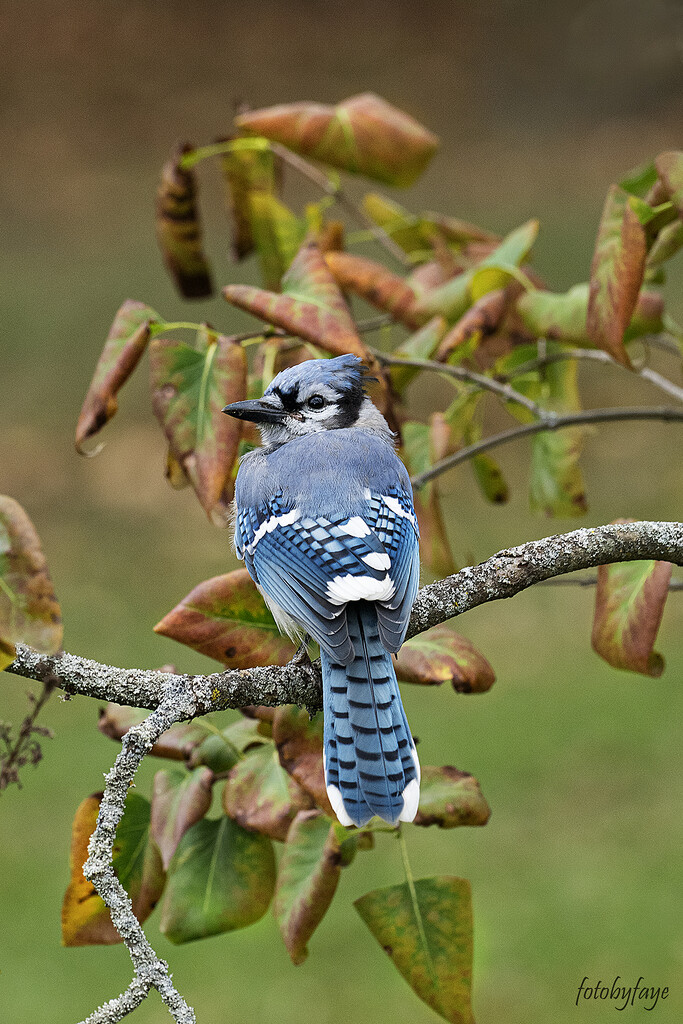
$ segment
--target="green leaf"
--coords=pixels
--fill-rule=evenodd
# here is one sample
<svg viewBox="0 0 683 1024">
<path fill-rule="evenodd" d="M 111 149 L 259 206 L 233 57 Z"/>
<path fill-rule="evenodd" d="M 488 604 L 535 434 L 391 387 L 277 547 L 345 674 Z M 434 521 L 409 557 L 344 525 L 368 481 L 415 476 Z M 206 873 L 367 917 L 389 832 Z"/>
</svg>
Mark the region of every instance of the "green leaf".
<svg viewBox="0 0 683 1024">
<path fill-rule="evenodd" d="M 497 248 L 482 260 L 472 275 L 470 283 L 470 290 L 472 301 L 476 301 L 489 292 L 505 287 L 515 275 L 515 269 L 520 267 L 528 258 L 539 231 L 539 222 L 533 219 L 528 221 L 508 234 Z"/>
<path fill-rule="evenodd" d="M 534 435 L 532 442 L 530 484 L 530 506 L 532 510 L 550 516 L 582 516 L 587 510 L 584 483 L 579 461 L 583 443 L 584 431 L 579 427 L 568 427 L 561 430 L 544 432 Z M 576 360 L 564 360 L 548 364 L 543 371 L 543 407 L 561 414 L 574 411 L 580 408 L 577 378 L 578 368 Z"/>
<path fill-rule="evenodd" d="M 281 635 L 270 612 L 246 569 L 239 569 L 200 583 L 154 627 L 156 633 L 176 640 L 207 656 L 221 662 L 229 668 L 246 668 L 287 663 L 293 655 L 292 641 Z"/>
<path fill-rule="evenodd" d="M 652 677 L 660 677 L 664 668 L 664 658 L 653 649 L 667 597 L 672 568 L 672 564 L 662 561 L 638 561 L 599 566 L 592 636 L 592 648 L 613 667 L 633 671 Z"/>
<path fill-rule="evenodd" d="M 393 186 L 409 186 L 420 176 L 438 147 L 438 139 L 410 116 L 373 94 L 367 93 L 346 100 L 334 107 L 312 102 L 292 103 L 245 113 L 236 118 L 236 125 L 243 132 L 276 141 L 300 154 L 352 173 L 361 174 Z"/>
<path fill-rule="evenodd" d="M 334 896 L 341 872 L 342 860 L 339 840 L 334 826 L 330 818 L 316 810 L 305 810 L 298 813 L 290 828 L 279 865 L 273 911 L 287 949 L 294 964 L 302 964 L 308 955 L 307 944 L 326 912 Z"/>
<path fill-rule="evenodd" d="M 488 804 L 481 792 L 478 781 L 471 775 L 452 766 L 438 766 L 425 765 L 421 772 L 419 805 L 414 824 L 423 827 L 434 825 L 446 829 L 462 826 L 483 826 L 488 822 L 491 812 Z"/>
<path fill-rule="evenodd" d="M 209 266 L 202 249 L 199 213 L 196 200 L 197 186 L 194 171 L 181 168 L 180 161 L 183 155 L 192 151 L 192 146 L 186 144 L 178 148 L 163 169 L 156 200 L 156 230 L 158 242 L 166 265 L 180 292 L 185 298 L 199 298 L 211 296 L 213 288 Z"/>
<path fill-rule="evenodd" d="M 475 455 L 470 460 L 475 479 L 484 497 L 493 504 L 505 504 L 509 499 L 509 489 L 498 463 L 487 453 Z"/>
<path fill-rule="evenodd" d="M 430 243 L 430 231 L 426 230 L 423 220 L 410 213 L 397 203 L 376 193 L 367 193 L 363 200 L 363 208 L 365 212 L 375 224 L 384 229 L 407 254 L 419 252 L 429 249 Z"/>
<path fill-rule="evenodd" d="M 418 315 L 424 315 L 425 318 L 442 315 L 451 323 L 456 322 L 465 313 L 472 303 L 472 298 L 470 288 L 474 270 L 468 270 L 447 281 L 442 285 L 429 289 L 415 301 L 415 310 Z"/>
<path fill-rule="evenodd" d="M 470 884 L 465 880 L 450 875 L 416 880 L 414 884 L 415 900 L 407 883 L 373 891 L 355 901 L 354 905 L 371 932 L 416 994 L 437 1013 L 452 1024 L 474 1024 L 471 1007 L 472 961 L 472 914 Z M 421 931 L 426 940 L 427 948 L 423 944 Z"/>
<path fill-rule="evenodd" d="M 253 750 L 232 769 L 223 789 L 222 803 L 226 814 L 244 828 L 261 833 L 279 841 L 285 841 L 290 825 L 299 811 L 311 807 L 313 802 L 309 796 L 281 766 L 277 748 L 271 744 L 265 744 Z"/>
<path fill-rule="evenodd" d="M 244 927 L 260 919 L 268 908 L 275 887 L 275 860 L 271 841 L 265 837 L 245 830 L 226 816 L 213 820 L 203 819 L 188 830 L 180 841 L 171 865 L 161 911 L 160 931 L 177 944 Z"/>
<path fill-rule="evenodd" d="M 78 419 L 75 440 L 76 448 L 81 454 L 83 442 L 98 432 L 116 413 L 118 406 L 116 395 L 135 368 L 149 341 L 151 324 L 159 320 L 158 314 L 146 304 L 132 300 L 126 300 L 117 312 L 98 362 Z"/>
<path fill-rule="evenodd" d="M 117 943 L 123 941 L 111 921 L 109 910 L 82 873 L 82 866 L 87 856 L 88 843 L 96 824 L 102 793 L 92 795 L 80 804 L 73 821 L 70 863 L 71 879 L 65 893 L 62 909 L 62 943 L 67 946 Z M 165 877 L 158 848 L 150 838 L 150 804 L 145 798 L 133 792 L 128 792 L 124 813 L 116 833 L 113 851 L 113 866 L 119 880 L 132 900 L 134 914 L 141 923 L 147 918 L 158 902 L 164 887 Z"/>
<path fill-rule="evenodd" d="M 153 408 L 169 442 L 170 449 L 190 480 L 205 511 L 219 525 L 224 524 L 233 489 L 233 467 L 237 456 L 241 430 L 239 421 L 222 413 L 224 405 L 246 398 L 246 351 L 230 338 L 220 336 L 203 327 L 198 333 L 194 347 L 171 339 L 156 338 L 150 344 L 150 366 Z"/>
<path fill-rule="evenodd" d="M 272 194 L 255 191 L 250 196 L 249 204 L 251 228 L 256 249 L 259 256 L 264 287 L 275 291 L 279 290 L 282 278 L 292 262 L 304 240 L 307 232 L 306 221 L 297 216 Z"/>
<path fill-rule="evenodd" d="M 203 818 L 210 808 L 213 772 L 205 767 L 199 767 L 190 772 L 175 768 L 159 770 L 154 777 L 150 824 L 151 833 L 160 851 L 164 870 L 168 869 L 170 862 L 180 840 L 190 827 Z"/>
<path fill-rule="evenodd" d="M 63 633 L 60 607 L 55 595 L 46 560 L 37 531 L 23 508 L 12 498 L 0 494 L 0 670 L 13 662 L 16 656 L 15 643 L 24 643 L 44 654 L 54 654 L 60 649 Z"/>
<path fill-rule="evenodd" d="M 517 301 L 516 307 L 527 329 L 537 337 L 558 341 L 584 348 L 596 348 L 594 342 L 589 338 L 587 330 L 587 318 L 589 286 L 586 282 L 574 286 L 565 293 L 557 293 L 535 290 L 524 293 Z M 624 335 L 624 341 L 662 330 L 663 302 L 660 295 L 653 291 L 641 290 L 629 325 Z M 662 249 L 658 250 L 656 242 L 649 256 L 655 252 L 660 263 L 669 258 L 675 250 L 664 251 L 664 241 L 669 228 L 665 228 L 658 237 L 662 239 Z M 683 232 L 679 243 L 683 244 Z"/>
<path fill-rule="evenodd" d="M 440 343 L 445 333 L 447 325 L 445 319 L 441 316 L 435 316 L 426 325 L 411 335 L 392 353 L 393 357 L 426 360 L 432 358 Z M 421 372 L 418 368 L 391 366 L 389 371 L 393 387 L 398 394 L 402 394 L 410 382 Z"/>
<path fill-rule="evenodd" d="M 479 693 L 489 691 L 495 680 L 495 675 L 488 661 L 480 654 L 469 640 L 457 633 L 447 624 L 440 624 L 408 640 L 402 647 L 394 661 L 397 676 L 401 681 L 426 685 L 440 685 L 445 682 L 450 682 L 456 691 L 462 693 Z"/>
<path fill-rule="evenodd" d="M 249 255 L 254 249 L 254 238 L 252 230 L 252 216 L 251 199 L 254 192 L 274 196 L 277 189 L 277 180 L 275 156 L 270 148 L 255 149 L 235 149 L 221 156 L 221 167 L 225 187 L 227 206 L 231 222 L 232 247 L 234 259 L 239 261 Z"/>
<path fill-rule="evenodd" d="M 668 198 L 672 201 L 679 211 L 679 215 L 683 218 L 683 151 L 669 151 L 661 154 L 655 160 L 656 171 Z"/>
<path fill-rule="evenodd" d="M 614 184 L 608 192 L 598 233 L 591 269 L 590 289 L 587 314 L 587 334 L 594 344 L 608 352 L 616 361 L 630 369 L 631 364 L 624 345 L 624 335 L 635 309 L 644 275 L 647 247 L 645 231 L 625 192 Z"/>
<path fill-rule="evenodd" d="M 650 162 L 634 169 L 618 183 L 623 190 L 631 195 L 644 199 L 656 183 L 658 175 L 654 163 Z"/>
<path fill-rule="evenodd" d="M 683 245 L 683 220 L 678 219 L 664 226 L 658 234 L 647 256 L 647 267 L 651 269 L 660 266 L 674 256 Z"/>
</svg>

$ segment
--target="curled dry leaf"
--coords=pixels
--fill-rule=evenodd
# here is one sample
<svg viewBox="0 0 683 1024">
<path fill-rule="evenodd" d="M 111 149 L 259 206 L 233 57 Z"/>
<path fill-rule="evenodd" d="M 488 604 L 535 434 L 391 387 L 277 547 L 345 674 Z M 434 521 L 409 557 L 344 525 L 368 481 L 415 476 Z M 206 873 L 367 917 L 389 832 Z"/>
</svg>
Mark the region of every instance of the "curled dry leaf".
<svg viewBox="0 0 683 1024">
<path fill-rule="evenodd" d="M 223 405 L 246 398 L 247 367 L 245 350 L 230 338 L 216 335 L 204 328 L 198 332 L 195 346 L 164 338 L 153 339 L 150 348 L 150 367 L 153 409 L 168 439 L 171 453 L 190 480 L 203 508 L 217 525 L 224 525 L 233 490 L 233 467 L 236 461 L 241 433 L 239 421 L 222 414 Z"/>
<path fill-rule="evenodd" d="M 307 944 L 326 912 L 334 896 L 341 872 L 342 858 L 339 840 L 334 826 L 329 817 L 316 810 L 304 810 L 299 812 L 290 827 L 279 866 L 273 908 L 273 913 L 279 927 L 286 947 L 294 964 L 302 964 L 308 955 Z"/>
<path fill-rule="evenodd" d="M 275 840 L 284 841 L 290 826 L 298 812 L 313 807 L 313 800 L 282 767 L 276 747 L 267 742 L 252 751 L 232 768 L 223 789 L 222 802 L 226 814 L 246 829 L 259 832 Z"/>
<path fill-rule="evenodd" d="M 592 648 L 612 666 L 656 677 L 661 676 L 664 666 L 664 658 L 653 649 L 668 593 L 672 569 L 671 563 L 660 561 L 636 561 L 599 566 L 592 636 Z M 630 520 L 617 520 L 624 524 Z"/>
<path fill-rule="evenodd" d="M 149 341 L 151 324 L 158 320 L 158 314 L 148 306 L 141 302 L 126 300 L 117 312 L 98 362 L 80 413 L 76 429 L 75 445 L 80 454 L 87 454 L 82 450 L 83 442 L 98 432 L 114 415 L 118 409 L 117 393 L 134 370 Z"/>
<path fill-rule="evenodd" d="M 495 675 L 490 664 L 469 640 L 456 633 L 448 624 L 440 624 L 407 641 L 394 659 L 397 675 L 402 681 L 424 685 L 440 685 L 444 682 L 450 682 L 456 691 L 462 693 L 480 693 L 488 691 L 495 681 Z"/>
<path fill-rule="evenodd" d="M 197 188 L 194 172 L 180 167 L 180 159 L 186 153 L 192 151 L 193 146 L 186 144 L 178 149 L 163 169 L 156 200 L 156 228 L 158 242 L 166 265 L 182 295 L 187 298 L 200 298 L 212 295 L 213 289 L 209 267 L 201 245 L 201 232 L 196 197 Z"/>
<path fill-rule="evenodd" d="M 415 312 L 416 294 L 403 278 L 391 272 L 381 264 L 366 258 L 343 252 L 330 252 L 325 257 L 327 265 L 340 288 L 353 292 L 380 310 L 389 314 L 397 321 L 414 330 L 425 323 L 426 317 Z"/>
<path fill-rule="evenodd" d="M 451 766 L 435 766 L 427 765 L 422 767 L 420 786 L 420 797 L 418 811 L 413 824 L 424 827 L 434 825 L 447 829 L 462 826 L 483 826 L 488 822 L 491 813 L 490 808 L 481 791 L 477 779 L 470 774 Z"/>
<path fill-rule="evenodd" d="M 82 867 L 88 854 L 88 843 L 96 825 L 102 794 L 98 793 L 85 799 L 79 806 L 73 821 L 70 860 L 70 880 L 64 896 L 62 908 L 62 943 L 66 946 L 75 946 L 118 943 L 123 940 L 111 921 L 110 912 L 89 881 L 83 876 Z M 121 884 L 131 898 L 133 912 L 140 923 L 144 922 L 156 905 L 164 888 L 165 878 L 160 854 L 155 842 L 150 839 L 150 803 L 137 793 L 130 792 L 127 796 L 124 814 L 117 829 L 113 852 L 113 867 Z"/>
<path fill-rule="evenodd" d="M 271 614 L 246 569 L 239 569 L 200 583 L 154 627 L 155 632 L 185 644 L 195 650 L 222 663 L 229 668 L 246 668 L 270 665 L 285 665 L 294 654 L 291 641 L 281 636 Z"/>
<path fill-rule="evenodd" d="M 438 139 L 414 119 L 374 94 L 368 93 L 347 99 L 334 107 L 312 102 L 286 104 L 245 113 L 235 118 L 239 131 L 277 141 L 303 156 L 310 157 L 346 171 L 364 175 L 394 186 L 409 186 L 420 176 L 438 147 Z"/>
<path fill-rule="evenodd" d="M 647 249 L 645 230 L 626 193 L 618 185 L 612 185 L 608 192 L 599 228 L 592 264 L 587 316 L 587 334 L 596 346 L 605 350 L 618 362 L 631 369 L 631 362 L 624 346 L 624 336 L 636 306 L 644 274 Z"/>
<path fill-rule="evenodd" d="M 54 654 L 60 649 L 63 635 L 61 613 L 37 531 L 23 508 L 12 498 L 0 495 L 0 670 L 13 662 L 16 653 L 14 647 L 15 643 L 24 643 L 44 654 Z"/>
</svg>

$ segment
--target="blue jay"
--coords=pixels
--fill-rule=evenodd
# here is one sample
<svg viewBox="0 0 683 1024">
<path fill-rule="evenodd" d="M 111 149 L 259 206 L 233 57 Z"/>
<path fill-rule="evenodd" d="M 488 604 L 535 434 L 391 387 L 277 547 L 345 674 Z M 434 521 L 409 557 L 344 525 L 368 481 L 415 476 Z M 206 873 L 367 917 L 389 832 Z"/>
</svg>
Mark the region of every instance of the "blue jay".
<svg viewBox="0 0 683 1024">
<path fill-rule="evenodd" d="M 260 400 L 238 402 L 227 406 L 222 412 L 258 424 L 264 446 L 243 456 L 236 480 L 235 548 L 265 599 L 280 629 L 294 636 L 310 636 L 320 645 L 323 683 L 325 781 L 331 805 L 343 826 L 362 826 L 375 814 L 391 824 L 413 820 L 418 808 L 420 771 L 415 745 L 405 715 L 391 658 L 404 640 L 419 581 L 418 529 L 407 471 L 395 453 L 393 433 L 364 390 L 366 367 L 357 356 L 343 355 L 336 358 L 307 361 L 278 373 Z"/>
</svg>

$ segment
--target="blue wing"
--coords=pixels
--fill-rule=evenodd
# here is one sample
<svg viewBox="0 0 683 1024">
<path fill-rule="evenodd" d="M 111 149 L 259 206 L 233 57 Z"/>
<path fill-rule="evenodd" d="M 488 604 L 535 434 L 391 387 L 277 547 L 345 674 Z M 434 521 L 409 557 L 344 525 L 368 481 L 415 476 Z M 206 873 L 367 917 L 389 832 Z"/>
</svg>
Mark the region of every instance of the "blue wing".
<svg viewBox="0 0 683 1024">
<path fill-rule="evenodd" d="M 268 599 L 298 623 L 337 663 L 346 664 L 355 657 L 344 610 L 348 601 L 372 601 L 376 607 L 380 638 L 387 651 L 396 652 L 404 639 L 419 580 L 418 528 L 410 494 L 395 486 L 382 495 L 369 492 L 359 514 L 327 518 L 307 515 L 305 510 L 289 507 L 279 494 L 257 506 L 239 509 L 236 523 L 235 546 L 253 578 Z"/>
</svg>

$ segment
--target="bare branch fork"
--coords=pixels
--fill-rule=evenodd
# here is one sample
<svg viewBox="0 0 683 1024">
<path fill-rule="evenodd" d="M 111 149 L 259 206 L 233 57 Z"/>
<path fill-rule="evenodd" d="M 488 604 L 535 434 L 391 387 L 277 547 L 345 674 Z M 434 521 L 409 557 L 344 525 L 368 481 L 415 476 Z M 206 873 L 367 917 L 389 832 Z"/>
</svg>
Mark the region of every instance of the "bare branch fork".
<svg viewBox="0 0 683 1024">
<path fill-rule="evenodd" d="M 302 704 L 314 711 L 320 707 L 321 677 L 317 666 L 290 664 L 286 666 L 227 671 L 204 676 L 196 676 L 114 668 L 65 653 L 47 657 L 18 644 L 17 659 L 7 670 L 17 675 L 51 683 L 71 694 L 79 694 L 132 706 L 155 708 L 145 721 L 129 730 L 123 739 L 121 751 L 107 777 L 96 829 L 91 839 L 84 873 L 104 900 L 129 951 L 136 975 L 126 990 L 90 1015 L 82 1024 L 114 1024 L 128 1014 L 156 987 L 177 1024 L 195 1024 L 196 1016 L 172 984 L 168 965 L 155 954 L 132 910 L 131 901 L 117 879 L 112 866 L 113 843 L 129 788 L 139 765 L 158 737 L 175 723 L 218 710 L 254 704 Z M 510 597 L 542 581 L 574 571 L 621 561 L 656 559 L 683 565 L 683 524 L 674 522 L 642 522 L 583 529 L 506 549 L 483 562 L 422 588 L 414 605 L 408 636 L 414 635 L 487 602 Z"/>
</svg>

